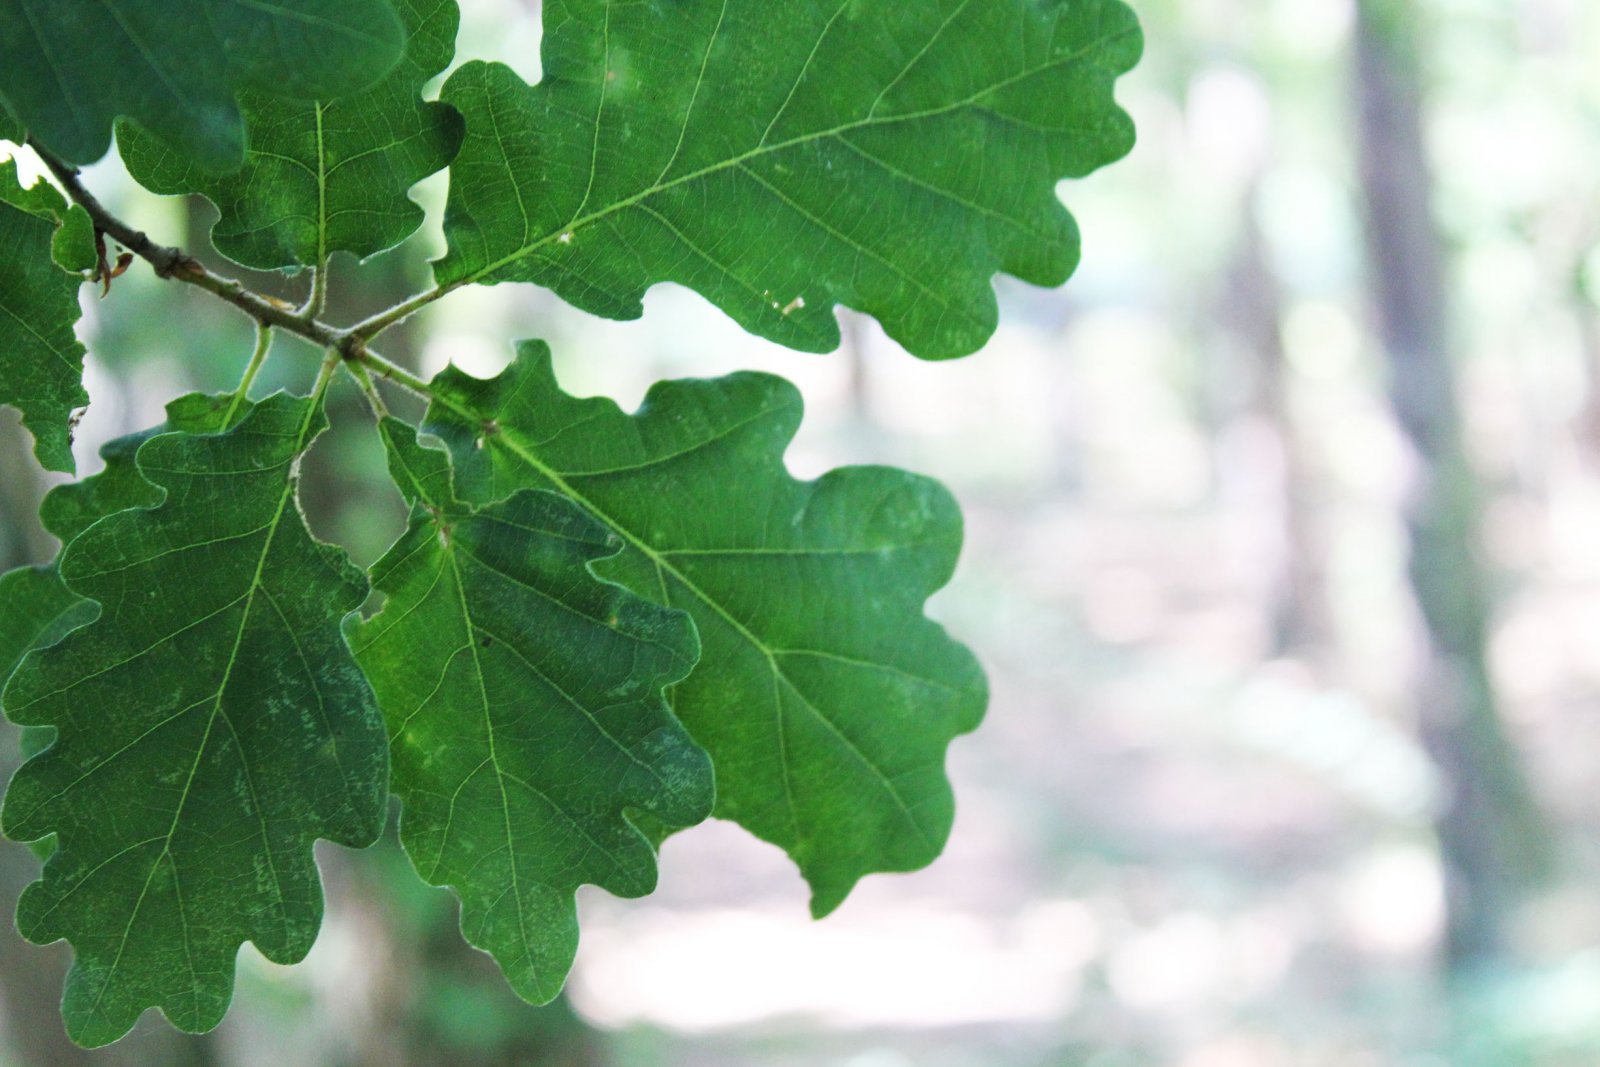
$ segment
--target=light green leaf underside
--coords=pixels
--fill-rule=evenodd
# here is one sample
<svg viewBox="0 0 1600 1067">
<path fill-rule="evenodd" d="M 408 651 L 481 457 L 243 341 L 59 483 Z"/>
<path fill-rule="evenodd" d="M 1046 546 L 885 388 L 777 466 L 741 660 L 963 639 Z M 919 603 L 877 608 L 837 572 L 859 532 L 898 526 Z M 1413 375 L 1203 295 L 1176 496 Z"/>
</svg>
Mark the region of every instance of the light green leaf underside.
<svg viewBox="0 0 1600 1067">
<path fill-rule="evenodd" d="M 431 884 L 452 886 L 462 900 L 462 930 L 469 942 L 493 954 L 520 996 L 542 1004 L 558 994 L 577 948 L 576 888 L 590 882 L 624 896 L 644 896 L 656 885 L 655 850 L 624 813 L 638 808 L 675 827 L 690 825 L 709 816 L 713 799 L 711 764 L 667 708 L 662 688 L 686 676 L 699 654 L 693 627 L 684 613 L 666 610 L 594 577 L 589 564 L 618 552 L 622 543 L 575 505 L 551 493 L 528 490 L 476 511 L 455 501 L 445 453 L 419 447 L 411 427 L 389 419 L 382 424 L 392 472 L 413 505 L 411 527 L 374 569 L 375 587 L 388 596 L 382 613 L 350 629 L 358 657 L 375 687 L 389 725 L 394 792 L 404 804 L 400 837 L 419 874 Z"/>
<path fill-rule="evenodd" d="M 247 138 L 235 96 L 246 87 L 295 99 L 331 99 L 369 86 L 394 66 L 402 45 L 401 27 L 389 0 L 191 0 L 179 6 L 147 0 L 0 0 L 0 94 L 32 137 L 71 163 L 92 163 L 107 151 L 115 118 L 131 117 L 213 172 L 239 165 Z"/>
<path fill-rule="evenodd" d="M 435 266 L 440 283 L 525 281 L 547 286 L 583 309 L 613 318 L 636 318 L 649 285 L 671 280 L 699 291 L 752 332 L 801 350 L 826 351 L 839 343 L 833 305 L 846 304 L 878 317 L 889 334 L 920 357 L 967 355 L 992 335 L 998 317 L 990 279 L 1000 270 L 1042 286 L 1064 283 L 1079 259 L 1078 230 L 1054 194 L 1058 179 L 1084 175 L 1128 152 L 1133 128 L 1111 97 L 1114 79 L 1135 64 L 1143 45 L 1135 17 L 1119 0 L 686 0 L 671 4 L 551 0 L 544 5 L 543 80 L 531 89 L 505 66 L 472 62 L 453 74 L 442 95 L 467 117 L 467 140 L 453 168 L 446 228 L 449 251 Z"/>
<path fill-rule="evenodd" d="M 423 212 L 406 194 L 415 183 L 447 165 L 461 144 L 461 117 L 449 106 L 421 101 L 421 87 L 450 63 L 459 16 L 454 0 L 395 0 L 407 40 L 401 62 L 377 84 L 357 94 L 323 102 L 289 100 L 255 90 L 239 94 L 251 137 L 243 167 L 221 176 L 207 172 L 186 153 L 128 122 L 119 126 L 119 148 L 132 176 L 148 189 L 165 194 L 201 193 L 218 206 L 220 216 L 210 235 L 217 250 L 237 262 L 260 270 L 319 265 L 335 250 L 365 257 L 399 244 L 422 224 Z"/>
<path fill-rule="evenodd" d="M 971 654 L 923 615 L 923 604 L 952 574 L 962 536 L 959 512 L 947 492 L 930 480 L 887 468 L 843 468 L 810 483 L 790 478 L 781 458 L 801 418 L 800 397 L 783 379 L 757 374 L 658 384 L 631 417 L 606 399 L 575 399 L 559 391 L 543 344 L 525 343 L 512 367 L 489 382 L 449 369 L 436 379 L 426 427 L 446 441 L 455 459 L 459 493 L 473 502 L 499 500 L 524 487 L 552 488 L 578 502 L 623 537 L 628 549 L 596 569 L 658 603 L 690 612 L 701 636 L 702 662 L 688 680 L 671 690 L 673 709 L 717 767 L 717 812 L 789 851 L 813 887 L 813 912 L 827 913 L 865 873 L 920 868 L 938 855 L 949 833 L 954 805 L 942 765 L 949 740 L 976 727 L 986 704 L 986 681 Z"/>
<path fill-rule="evenodd" d="M 17 407 L 35 441 L 35 455 L 46 469 L 71 472 L 74 468 L 71 450 L 73 414 L 89 402 L 81 383 L 84 348 L 74 333 L 79 314 L 78 293 L 83 277 L 63 269 L 54 259 L 58 254 L 69 262 L 81 257 L 82 226 L 88 221 L 79 208 L 69 212 L 61 194 L 42 181 L 25 190 L 18 184 L 15 160 L 0 163 L 0 403 Z"/>
<path fill-rule="evenodd" d="M 356 847 L 372 843 L 382 826 L 388 758 L 378 710 L 340 631 L 341 619 L 364 600 L 367 582 L 339 550 L 312 540 L 295 505 L 294 463 L 324 424 L 318 401 L 279 394 L 263 402 L 232 430 L 211 436 L 169 432 L 144 442 L 136 456 L 141 475 L 165 492 L 159 507 L 118 512 L 77 535 L 61 559 L 61 575 L 71 591 L 100 603 L 99 618 L 24 659 L 4 693 L 7 713 L 22 725 L 55 727 L 56 741 L 17 772 L 4 799 L 4 832 L 18 841 L 58 834 L 59 848 L 18 905 L 18 929 L 33 942 L 69 939 L 76 953 L 62 1005 L 70 1035 L 81 1044 L 99 1046 L 122 1036 L 147 1007 L 159 1007 L 179 1028 L 199 1032 L 217 1024 L 229 1003 L 237 947 L 249 939 L 273 962 L 294 963 L 310 948 L 320 922 L 322 898 L 311 846 L 319 837 Z"/>
</svg>

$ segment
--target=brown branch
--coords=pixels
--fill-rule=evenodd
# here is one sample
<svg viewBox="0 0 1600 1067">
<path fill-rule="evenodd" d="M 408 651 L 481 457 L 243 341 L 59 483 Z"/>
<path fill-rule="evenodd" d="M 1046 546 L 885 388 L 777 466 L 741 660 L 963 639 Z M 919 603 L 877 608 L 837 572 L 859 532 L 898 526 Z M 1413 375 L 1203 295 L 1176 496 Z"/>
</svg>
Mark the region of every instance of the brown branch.
<svg viewBox="0 0 1600 1067">
<path fill-rule="evenodd" d="M 326 348 L 337 350 L 347 359 L 355 359 L 361 347 L 360 340 L 349 331 L 332 326 L 313 317 L 300 314 L 294 307 L 246 288 L 243 283 L 217 274 L 179 248 L 159 244 L 113 215 L 81 182 L 77 168 L 57 158 L 35 143 L 29 142 L 72 199 L 88 213 L 97 231 L 107 234 L 151 265 L 159 277 L 179 280 L 206 290 L 237 307 L 260 323 L 296 334 Z"/>
</svg>

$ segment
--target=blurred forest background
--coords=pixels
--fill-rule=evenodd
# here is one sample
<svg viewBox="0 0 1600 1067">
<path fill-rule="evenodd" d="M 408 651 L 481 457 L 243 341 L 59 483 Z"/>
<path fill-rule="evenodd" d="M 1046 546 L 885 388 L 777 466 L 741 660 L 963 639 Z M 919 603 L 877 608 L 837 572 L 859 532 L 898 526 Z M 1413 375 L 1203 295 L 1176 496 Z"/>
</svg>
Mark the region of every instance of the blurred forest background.
<svg viewBox="0 0 1600 1067">
<path fill-rule="evenodd" d="M 804 477 L 842 463 L 891 462 L 944 479 L 964 502 L 970 533 L 961 571 L 931 610 L 982 656 L 994 685 L 988 724 L 951 750 L 960 813 L 946 856 L 928 872 L 870 879 L 824 924 L 807 920 L 804 887 L 784 857 L 726 824 L 708 824 L 665 845 L 660 892 L 643 902 L 582 894 L 583 943 L 568 997 L 545 1010 L 523 1006 L 456 933 L 454 898 L 418 884 L 392 842 L 363 854 L 323 849 L 330 917 L 308 962 L 280 969 L 243 950 L 235 1009 L 215 1034 L 184 1038 L 151 1017 L 123 1044 L 91 1055 L 66 1045 L 55 1008 L 67 952 L 0 936 L 0 1063 L 31 1067 L 85 1064 L 802 1067 L 1565 1067 L 1600 1063 L 1600 77 L 1600 5 L 1584 0 L 1139 0 L 1148 57 L 1118 90 L 1141 135 L 1132 157 L 1062 191 L 1085 231 L 1085 265 L 1062 292 L 999 281 L 1004 326 L 985 351 L 957 364 L 921 364 L 849 313 L 843 352 L 813 358 L 754 341 L 691 293 L 658 287 L 641 323 L 600 323 L 526 286 L 458 294 L 386 337 L 385 354 L 431 374 L 450 360 L 485 375 L 507 362 L 510 337 L 549 339 L 567 388 L 636 403 L 651 380 L 756 367 L 797 380 L 810 414 L 789 462 Z M 135 267 L 103 302 L 86 294 L 92 406 L 80 429 L 80 471 L 107 438 L 159 422 L 163 401 L 189 388 L 231 389 L 251 349 L 251 325 L 208 297 Z M 403 525 L 360 397 L 346 384 L 306 473 L 305 506 L 317 531 L 370 562 Z M 419 188 L 434 228 L 367 265 L 335 261 L 335 309 L 352 320 L 425 284 L 445 189 L 442 175 Z M 32 516 L 47 487 L 11 411 L 0 412 L 0 565 L 36 562 L 55 552 Z M 138 191 L 114 158 L 88 172 L 89 187 L 157 238 L 202 249 L 212 209 Z M 527 0 L 466 0 L 461 54 L 501 58 L 536 78 L 537 8 Z M 262 386 L 306 388 L 315 355 L 289 338 L 268 366 Z M 0 911 L 37 870 L 28 850 L 8 844 L 0 854 Z"/>
</svg>

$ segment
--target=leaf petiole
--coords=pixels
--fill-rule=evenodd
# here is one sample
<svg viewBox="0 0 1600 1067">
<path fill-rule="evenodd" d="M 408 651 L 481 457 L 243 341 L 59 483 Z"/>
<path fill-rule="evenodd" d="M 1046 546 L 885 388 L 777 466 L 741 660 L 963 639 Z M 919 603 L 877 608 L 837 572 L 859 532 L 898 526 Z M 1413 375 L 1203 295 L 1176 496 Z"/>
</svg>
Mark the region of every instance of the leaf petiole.
<svg viewBox="0 0 1600 1067">
<path fill-rule="evenodd" d="M 307 300 L 298 313 L 301 320 L 309 323 L 317 321 L 325 308 L 327 293 L 327 264 L 325 259 L 320 265 L 310 268 L 310 290 Z"/>
<path fill-rule="evenodd" d="M 346 361 L 346 367 L 361 388 L 376 419 L 380 421 L 391 415 L 366 366 L 359 362 Z"/>
<path fill-rule="evenodd" d="M 266 359 L 271 343 L 271 327 L 264 323 L 258 323 L 256 344 L 252 355 L 239 384 L 233 394 L 231 403 L 222 424 L 223 429 L 231 428 L 242 404 L 247 398 L 247 394 Z"/>
<path fill-rule="evenodd" d="M 396 364 L 362 346 L 358 346 L 354 354 L 347 357 L 350 361 L 369 367 L 384 379 L 392 381 L 418 396 L 430 400 L 434 398 L 434 393 L 430 384 Z"/>
<path fill-rule="evenodd" d="M 414 296 L 388 309 L 358 323 L 348 331 L 351 336 L 364 342 L 372 339 L 385 330 L 453 291 L 465 283 L 457 282 L 438 286 Z"/>
</svg>

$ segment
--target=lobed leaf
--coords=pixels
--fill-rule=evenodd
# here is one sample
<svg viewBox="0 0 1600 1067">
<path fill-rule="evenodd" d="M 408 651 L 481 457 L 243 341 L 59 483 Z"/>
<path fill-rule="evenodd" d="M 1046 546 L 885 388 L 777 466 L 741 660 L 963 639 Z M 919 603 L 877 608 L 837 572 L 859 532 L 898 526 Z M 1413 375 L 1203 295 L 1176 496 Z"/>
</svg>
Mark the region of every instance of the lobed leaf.
<svg viewBox="0 0 1600 1067">
<path fill-rule="evenodd" d="M 634 808 L 677 828 L 708 817 L 714 795 L 710 762 L 668 710 L 661 689 L 687 675 L 699 654 L 694 628 L 682 612 L 662 609 L 592 575 L 589 564 L 617 553 L 622 542 L 575 505 L 552 493 L 527 489 L 479 510 L 456 501 L 445 453 L 419 446 L 412 428 L 390 418 L 381 424 L 395 478 L 414 506 L 408 531 L 374 568 L 375 587 L 389 597 L 382 613 L 351 628 L 352 645 L 374 686 L 389 725 L 394 791 L 404 805 L 400 837 L 420 876 L 432 885 L 451 885 L 462 899 L 462 930 L 468 941 L 494 955 L 518 994 L 540 1004 L 557 996 L 578 944 L 574 891 L 591 882 L 622 896 L 642 896 L 655 888 L 655 854 L 650 841 L 628 819 Z"/>
<path fill-rule="evenodd" d="M 1137 21 L 1120 0 L 690 0 L 673 4 L 551 0 L 544 5 L 543 81 L 531 88 L 502 64 L 468 63 L 451 77 L 442 95 L 467 117 L 467 139 L 452 169 L 446 256 L 435 265 L 439 283 L 525 281 L 546 286 L 585 310 L 613 318 L 637 318 L 646 289 L 669 280 L 696 289 L 753 333 L 807 352 L 832 350 L 840 339 L 832 308 L 841 302 L 873 315 L 909 351 L 931 359 L 966 355 L 986 342 L 998 322 L 991 277 L 999 270 L 1043 286 L 1063 283 L 1079 260 L 1078 229 L 1054 193 L 1059 178 L 1081 176 L 1124 155 L 1134 143 L 1131 122 L 1112 100 L 1113 81 L 1136 62 L 1142 47 Z"/>
<path fill-rule="evenodd" d="M 77 482 L 57 486 L 46 495 L 39 511 L 43 528 L 60 540 L 63 552 L 73 539 L 100 519 L 127 509 L 155 507 L 161 501 L 161 492 L 139 474 L 134 456 L 147 439 L 164 432 L 213 433 L 249 411 L 249 403 L 230 396 L 190 394 L 168 404 L 166 422 L 152 429 L 114 439 L 99 450 L 105 466 L 101 472 Z M 0 576 L 0 693 L 26 652 L 53 644 L 67 633 L 93 619 L 99 610 L 95 603 L 71 591 L 59 577 L 60 554 L 48 564 L 15 569 Z"/>
<path fill-rule="evenodd" d="M 68 269 L 83 259 L 87 218 L 80 208 L 68 209 L 63 197 L 43 180 L 24 190 L 18 180 L 15 160 L 0 162 L 0 403 L 16 406 L 35 441 L 35 454 L 44 468 L 71 472 L 74 468 L 71 447 L 74 412 L 89 402 L 81 381 L 85 349 L 74 334 L 79 315 L 78 290 L 84 278 Z M 92 266 L 92 226 L 87 241 Z"/>
<path fill-rule="evenodd" d="M 451 62 L 459 14 L 454 0 L 394 0 L 406 39 L 401 60 L 380 82 L 358 93 L 322 101 L 288 99 L 273 93 L 247 89 L 239 97 L 251 134 L 243 166 L 224 175 L 212 174 L 189 154 L 128 122 L 119 127 L 119 147 L 132 176 L 145 187 L 164 194 L 201 193 L 217 205 L 220 215 L 210 234 L 217 250 L 242 265 L 264 270 L 321 265 L 334 250 L 367 257 L 399 244 L 422 224 L 423 212 L 406 194 L 415 183 L 449 164 L 463 137 L 461 117 L 450 106 L 421 100 L 422 87 Z"/>
<path fill-rule="evenodd" d="M 393 66 L 402 48 L 401 27 L 389 0 L 195 0 L 180 11 L 149 0 L 100 0 L 96 3 L 0 0 L 0 96 L 32 138 L 69 162 L 83 164 L 97 160 L 109 147 L 113 121 L 123 115 L 134 119 L 210 170 L 223 171 L 239 165 L 246 147 L 246 134 L 236 97 L 245 88 L 295 99 L 331 99 L 369 86 Z"/>
<path fill-rule="evenodd" d="M 179 1028 L 198 1032 L 217 1024 L 231 995 L 235 954 L 246 939 L 279 964 L 301 959 L 315 938 L 323 904 L 311 845 L 318 836 L 356 847 L 371 844 L 383 826 L 387 770 L 381 723 L 370 690 L 343 639 L 339 623 L 366 597 L 366 581 L 339 550 L 312 540 L 295 505 L 295 463 L 325 423 L 319 399 L 279 395 L 262 402 L 235 428 L 220 434 L 165 433 L 146 441 L 136 454 L 140 474 L 164 493 L 155 508 L 120 511 L 79 533 L 60 560 L 67 588 L 100 604 L 99 618 L 25 658 L 4 692 L 8 716 L 26 726 L 54 726 L 57 740 L 16 773 L 0 815 L 7 836 L 27 842 L 55 833 L 60 846 L 18 904 L 18 930 L 38 944 L 67 938 L 76 952 L 62 1005 L 70 1035 L 82 1045 L 102 1045 L 123 1035 L 147 1007 L 158 1006 Z"/>
<path fill-rule="evenodd" d="M 53 260 L 65 271 L 79 273 L 94 269 L 97 263 L 93 222 L 82 207 L 68 202 L 52 184 L 41 180 L 25 190 L 21 187 L 14 159 L 0 162 L 0 200 L 48 222 L 56 227 L 51 244 Z"/>
<path fill-rule="evenodd" d="M 72 593 L 60 580 L 56 563 L 17 568 L 0 575 L 0 691 L 28 651 L 53 644 L 67 633 L 95 617 L 96 609 L 93 603 Z"/>
<path fill-rule="evenodd" d="M 595 569 L 654 602 L 690 613 L 703 644 L 700 668 L 671 691 L 673 709 L 716 765 L 717 814 L 788 850 L 813 888 L 813 913 L 826 914 L 869 872 L 915 870 L 939 855 L 952 824 L 953 801 L 942 763 L 950 739 L 977 726 L 986 702 L 986 681 L 971 654 L 923 615 L 923 602 L 950 578 L 962 541 L 959 511 L 947 492 L 933 481 L 884 467 L 843 468 L 812 482 L 795 481 L 783 466 L 783 454 L 801 419 L 801 399 L 787 381 L 761 373 L 657 384 L 637 414 L 627 415 L 608 399 L 576 399 L 559 391 L 543 344 L 523 343 L 514 365 L 494 380 L 479 381 L 450 368 L 436 378 L 426 426 L 451 448 L 460 495 L 477 503 L 498 500 L 524 488 L 551 488 L 575 501 L 621 536 L 628 548 Z"/>
</svg>

